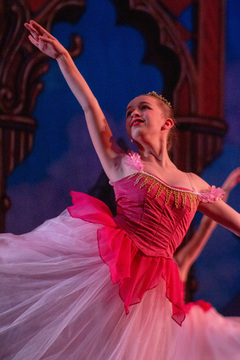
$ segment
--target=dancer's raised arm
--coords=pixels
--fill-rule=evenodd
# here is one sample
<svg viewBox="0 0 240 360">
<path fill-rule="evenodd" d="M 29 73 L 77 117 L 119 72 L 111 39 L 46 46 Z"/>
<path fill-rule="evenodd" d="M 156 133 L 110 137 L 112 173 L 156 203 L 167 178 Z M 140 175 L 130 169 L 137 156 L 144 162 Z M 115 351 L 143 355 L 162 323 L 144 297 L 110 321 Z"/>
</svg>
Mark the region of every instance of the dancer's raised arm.
<svg viewBox="0 0 240 360">
<path fill-rule="evenodd" d="M 30 31 L 29 39 L 40 51 L 52 58 L 57 60 L 60 69 L 70 88 L 80 104 L 85 114 L 86 121 L 93 144 L 105 171 L 107 175 L 111 180 L 115 180 L 119 177 L 121 177 L 121 151 L 113 138 L 112 133 L 97 100 L 90 89 L 83 77 L 78 70 L 67 50 L 60 44 L 58 40 L 37 23 L 32 20 L 28 23 L 25 23 L 25 27 Z"/>
</svg>

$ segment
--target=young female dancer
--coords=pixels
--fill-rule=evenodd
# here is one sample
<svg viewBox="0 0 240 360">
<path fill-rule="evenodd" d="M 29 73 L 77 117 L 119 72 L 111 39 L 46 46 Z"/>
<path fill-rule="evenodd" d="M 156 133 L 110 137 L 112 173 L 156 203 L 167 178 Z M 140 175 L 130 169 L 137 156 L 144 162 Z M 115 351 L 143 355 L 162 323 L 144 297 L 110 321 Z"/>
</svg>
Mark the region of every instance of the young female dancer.
<svg viewBox="0 0 240 360">
<path fill-rule="evenodd" d="M 211 187 L 198 176 L 180 171 L 170 160 L 167 150 L 169 135 L 174 125 L 172 109 L 165 99 L 152 93 L 134 98 L 127 107 L 126 124 L 128 135 L 138 146 L 140 154 L 123 152 L 116 144 L 100 106 L 68 53 L 56 39 L 33 20 L 24 26 L 30 31 L 29 40 L 43 52 L 56 60 L 64 77 L 83 109 L 92 141 L 102 165 L 114 188 L 117 205 L 117 214 L 114 218 L 106 205 L 93 197 L 80 193 L 72 192 L 73 206 L 54 219 L 48 221 L 30 233 L 19 236 L 10 234 L 2 235 L 1 240 L 1 304 L 0 330 L 1 340 L 0 352 L 4 359 L 49 359 L 114 360 L 154 359 L 170 360 L 181 357 L 179 342 L 186 319 L 177 265 L 172 258 L 175 249 L 181 242 L 197 209 L 204 213 L 239 235 L 240 231 L 240 215 L 221 200 L 222 190 Z M 234 345 L 239 354 L 240 342 Z"/>
</svg>

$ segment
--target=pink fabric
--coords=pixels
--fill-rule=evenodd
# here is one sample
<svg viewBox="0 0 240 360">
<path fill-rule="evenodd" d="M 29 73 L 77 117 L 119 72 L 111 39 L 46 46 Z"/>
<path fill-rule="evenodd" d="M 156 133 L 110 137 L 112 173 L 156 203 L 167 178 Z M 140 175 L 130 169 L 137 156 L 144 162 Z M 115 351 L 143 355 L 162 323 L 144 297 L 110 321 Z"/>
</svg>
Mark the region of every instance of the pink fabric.
<svg viewBox="0 0 240 360">
<path fill-rule="evenodd" d="M 198 192 L 198 197 L 199 201 L 206 202 L 204 203 L 209 202 L 211 203 L 215 201 L 222 200 L 223 196 L 225 192 L 219 187 L 217 188 L 214 186 L 212 186 L 209 192 L 199 193 Z"/>
<path fill-rule="evenodd" d="M 192 206 L 191 200 L 187 196 L 185 206 L 183 202 L 182 194 L 186 194 L 193 195 L 189 192 L 176 189 L 177 196 L 175 196 L 171 189 L 156 180 L 148 174 L 139 172 L 130 177 L 127 177 L 113 183 L 114 190 L 117 203 L 117 214 L 115 220 L 119 227 L 125 230 L 136 246 L 147 256 L 152 256 L 156 257 L 160 256 L 171 259 L 176 249 L 181 243 L 188 229 L 196 211 L 196 207 Z M 158 195 L 159 189 L 159 183 L 162 191 Z M 141 180 L 137 179 L 141 174 Z M 151 185 L 154 180 L 154 186 Z M 197 200 L 197 195 L 194 195 Z"/>
<path fill-rule="evenodd" d="M 206 312 L 212 308 L 212 305 L 209 303 L 202 300 L 196 300 L 198 301 L 186 303 L 184 307 L 186 313 L 190 313 L 189 312 L 193 306 L 198 306 L 205 312 Z M 186 285 L 185 282 L 181 282 L 183 298 L 185 299 L 185 289 Z"/>
<path fill-rule="evenodd" d="M 88 195 L 81 193 L 71 192 L 74 205 L 68 209 L 71 216 L 79 218 L 94 223 L 100 223 L 105 225 L 98 231 L 98 240 L 100 256 L 105 263 L 110 267 L 111 277 L 113 283 L 119 283 L 119 294 L 124 303 L 127 314 L 129 311 L 129 306 L 140 302 L 145 292 L 157 286 L 161 277 L 166 281 L 166 295 L 172 304 L 172 318 L 180 325 L 183 321 L 185 317 L 184 306 L 181 296 L 181 286 L 179 278 L 177 265 L 170 259 L 162 257 L 153 257 L 145 256 L 136 246 L 125 231 L 118 227 L 114 220 L 110 215 L 110 210 L 104 203 Z"/>
<path fill-rule="evenodd" d="M 198 300 L 194 302 L 187 303 L 184 308 L 187 314 L 190 311 L 193 306 L 198 306 L 205 312 L 209 311 L 212 307 L 211 304 L 202 300 Z"/>
<path fill-rule="evenodd" d="M 104 225 L 113 226 L 117 226 L 113 219 L 112 214 L 110 210 L 106 204 L 99 200 L 83 193 L 71 191 L 70 195 L 71 195 L 73 204 L 78 206 L 73 206 L 69 208 L 70 213 L 72 217 L 77 217 L 89 222 L 98 223 Z"/>
<path fill-rule="evenodd" d="M 181 330 L 178 335 L 178 344 L 176 354 L 174 360 L 192 359 L 197 360 L 240 360 L 240 317 L 224 317 L 218 313 L 214 308 L 210 308 L 208 311 L 204 311 L 201 306 L 192 306 L 186 317 Z"/>
</svg>

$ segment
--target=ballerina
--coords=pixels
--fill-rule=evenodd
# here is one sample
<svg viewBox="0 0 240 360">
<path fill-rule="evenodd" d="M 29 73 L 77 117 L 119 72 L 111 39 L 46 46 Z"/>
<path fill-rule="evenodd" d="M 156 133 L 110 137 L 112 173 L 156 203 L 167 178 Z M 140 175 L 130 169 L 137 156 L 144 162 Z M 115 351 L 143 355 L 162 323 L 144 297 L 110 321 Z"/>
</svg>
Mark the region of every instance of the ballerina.
<svg viewBox="0 0 240 360">
<path fill-rule="evenodd" d="M 221 200 L 224 191 L 210 186 L 195 174 L 182 172 L 173 164 L 168 155 L 168 146 L 175 123 L 172 106 L 166 99 L 154 92 L 134 98 L 127 107 L 126 118 L 127 133 L 138 146 L 139 153 L 127 152 L 121 150 L 114 139 L 104 115 L 96 99 L 65 48 L 50 34 L 33 20 L 24 25 L 30 31 L 29 40 L 45 54 L 55 59 L 70 88 L 83 109 L 91 139 L 104 170 L 114 189 L 117 206 L 117 215 L 113 217 L 108 207 L 102 202 L 88 195 L 72 191 L 73 205 L 56 218 L 47 221 L 32 232 L 18 236 L 3 234 L 1 238 L 1 260 L 0 265 L 1 279 L 0 328 L 1 340 L 0 355 L 5 359 L 23 359 L 118 360 L 151 359 L 174 360 L 181 356 L 179 340 L 186 331 L 183 327 L 186 315 L 177 265 L 173 260 L 173 253 L 181 242 L 197 209 L 235 233 L 240 235 L 240 215 Z M 240 341 L 234 345 L 239 355 Z M 188 337 L 183 341 L 188 345 Z"/>
</svg>

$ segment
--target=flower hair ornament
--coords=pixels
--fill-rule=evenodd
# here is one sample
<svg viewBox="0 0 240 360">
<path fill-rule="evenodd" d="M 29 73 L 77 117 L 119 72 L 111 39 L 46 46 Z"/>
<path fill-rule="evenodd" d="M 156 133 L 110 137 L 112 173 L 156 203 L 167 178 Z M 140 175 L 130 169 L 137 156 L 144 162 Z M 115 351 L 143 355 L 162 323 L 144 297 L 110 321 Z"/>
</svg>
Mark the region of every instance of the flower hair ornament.
<svg viewBox="0 0 240 360">
<path fill-rule="evenodd" d="M 164 97 L 160 94 L 159 95 L 154 91 L 147 93 L 146 95 L 152 96 L 164 102 L 168 107 L 172 108 L 172 106 L 170 102 Z"/>
</svg>

